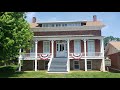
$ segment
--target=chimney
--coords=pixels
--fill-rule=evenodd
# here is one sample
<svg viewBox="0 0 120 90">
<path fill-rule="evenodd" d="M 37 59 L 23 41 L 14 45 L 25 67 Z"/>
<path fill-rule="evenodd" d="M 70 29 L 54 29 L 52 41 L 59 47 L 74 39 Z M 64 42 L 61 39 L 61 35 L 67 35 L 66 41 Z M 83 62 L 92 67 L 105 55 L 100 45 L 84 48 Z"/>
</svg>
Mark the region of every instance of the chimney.
<svg viewBox="0 0 120 90">
<path fill-rule="evenodd" d="M 33 17 L 32 19 L 32 23 L 36 23 L 36 17 Z"/>
<path fill-rule="evenodd" d="M 97 16 L 95 15 L 93 15 L 93 21 L 97 21 Z"/>
</svg>

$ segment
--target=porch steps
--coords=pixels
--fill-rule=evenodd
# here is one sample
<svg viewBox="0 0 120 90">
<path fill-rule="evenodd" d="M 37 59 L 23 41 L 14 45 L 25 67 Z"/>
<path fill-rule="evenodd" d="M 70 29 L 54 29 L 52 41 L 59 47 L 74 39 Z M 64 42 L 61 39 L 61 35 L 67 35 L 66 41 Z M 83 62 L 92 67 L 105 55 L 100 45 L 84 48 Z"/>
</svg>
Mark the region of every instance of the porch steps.
<svg viewBox="0 0 120 90">
<path fill-rule="evenodd" d="M 48 72 L 49 74 L 49 72 L 52 73 L 61 73 L 59 72 L 64 73 L 68 72 L 67 71 L 67 58 L 53 58 L 51 63 L 50 68 Z"/>
</svg>

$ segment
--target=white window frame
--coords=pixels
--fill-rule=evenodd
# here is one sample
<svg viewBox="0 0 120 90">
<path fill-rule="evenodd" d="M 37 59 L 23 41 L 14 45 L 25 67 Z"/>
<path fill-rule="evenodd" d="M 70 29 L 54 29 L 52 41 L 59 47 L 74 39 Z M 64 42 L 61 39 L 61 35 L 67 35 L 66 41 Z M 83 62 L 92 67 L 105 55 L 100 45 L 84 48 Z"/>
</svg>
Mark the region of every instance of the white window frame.
<svg viewBox="0 0 120 90">
<path fill-rule="evenodd" d="M 50 41 L 43 41 L 43 53 L 50 53 L 50 46 Z M 49 47 L 46 48 L 49 48 L 48 50 L 49 50 L 48 52 L 45 52 L 45 43 L 48 42 L 49 43 L 48 47 L 49 45 Z"/>
<path fill-rule="evenodd" d="M 91 63 L 91 69 L 86 68 L 88 69 L 86 70 L 92 70 L 92 60 L 87 60 L 87 62 L 90 61 Z M 88 66 L 88 63 L 87 64 Z"/>
<path fill-rule="evenodd" d="M 80 61 L 78 60 L 73 60 L 73 69 L 76 70 L 80 70 Z M 78 63 L 79 66 L 79 69 L 75 69 L 75 61 L 78 61 L 79 65 Z"/>
<path fill-rule="evenodd" d="M 35 43 L 32 43 L 32 46 L 30 50 L 30 53 L 35 53 Z M 33 49 L 33 50 L 32 51 L 32 49 Z"/>
<path fill-rule="evenodd" d="M 95 53 L 95 40 L 88 40 L 87 45 L 88 43 L 87 48 L 89 48 L 89 43 L 90 41 L 93 42 L 94 48 L 93 47 Z M 92 53 L 88 51 L 88 55 L 92 55 L 92 56 L 96 54 L 94 53 Z"/>
<path fill-rule="evenodd" d="M 74 53 L 81 53 L 81 40 L 78 39 L 78 40 L 74 40 Z M 76 47 L 76 44 L 77 44 L 78 46 Z M 75 50 L 78 50 L 78 51 L 75 51 Z M 78 45 L 77 43 L 79 43 Z M 77 43 L 76 43 L 77 42 Z M 78 47 L 78 48 L 77 47 Z M 77 49 L 76 48 L 77 48 Z M 79 49 L 78 49 L 79 48 Z"/>
</svg>

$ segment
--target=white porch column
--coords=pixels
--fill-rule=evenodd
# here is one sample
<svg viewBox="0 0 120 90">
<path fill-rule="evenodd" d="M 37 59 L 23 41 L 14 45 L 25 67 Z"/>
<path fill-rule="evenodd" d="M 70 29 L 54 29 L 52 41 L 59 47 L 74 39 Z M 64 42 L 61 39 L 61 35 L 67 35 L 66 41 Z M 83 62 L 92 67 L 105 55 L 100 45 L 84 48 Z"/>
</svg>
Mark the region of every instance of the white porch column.
<svg viewBox="0 0 120 90">
<path fill-rule="evenodd" d="M 19 67 L 19 71 L 21 71 L 21 57 L 22 59 L 21 53 L 21 49 L 20 47 L 19 54 L 19 59 L 18 63 Z"/>
<path fill-rule="evenodd" d="M 101 48 L 100 52 L 102 53 L 102 57 L 104 57 L 104 40 L 102 39 L 100 39 Z"/>
<path fill-rule="evenodd" d="M 52 45 L 52 52 L 51 50 L 52 54 L 52 59 L 54 56 L 54 40 L 51 41 Z"/>
<path fill-rule="evenodd" d="M 105 67 L 104 54 L 104 42 L 103 38 L 99 41 L 101 41 L 101 47 L 102 59 L 102 71 L 105 71 Z"/>
<path fill-rule="evenodd" d="M 37 71 L 37 45 L 38 41 L 36 39 L 35 44 L 35 71 Z"/>
<path fill-rule="evenodd" d="M 87 71 L 87 64 L 86 53 L 86 39 L 84 39 L 84 47 L 85 59 L 85 71 Z"/>
<path fill-rule="evenodd" d="M 70 71 L 70 64 L 69 55 L 70 51 L 69 53 L 70 50 L 69 45 L 70 40 L 68 38 L 67 43 L 67 52 L 68 62 L 68 66 L 67 71 Z"/>
</svg>

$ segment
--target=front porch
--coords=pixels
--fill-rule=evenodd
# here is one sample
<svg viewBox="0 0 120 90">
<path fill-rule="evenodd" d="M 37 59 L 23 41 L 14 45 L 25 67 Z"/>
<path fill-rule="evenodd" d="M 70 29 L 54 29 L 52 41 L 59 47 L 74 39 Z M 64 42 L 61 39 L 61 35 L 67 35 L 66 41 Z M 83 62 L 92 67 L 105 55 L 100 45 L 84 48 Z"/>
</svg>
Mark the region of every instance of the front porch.
<svg viewBox="0 0 120 90">
<path fill-rule="evenodd" d="M 79 60 L 83 59 L 84 61 L 84 70 L 87 71 L 87 60 L 90 59 L 100 59 L 102 60 L 102 64 L 101 65 L 103 66 L 102 71 L 104 71 L 104 58 L 103 41 L 103 37 L 92 37 L 88 36 L 84 37 L 77 37 L 77 38 L 72 36 L 72 37 L 70 36 L 66 38 L 67 37 L 54 37 L 54 36 L 50 38 L 41 37 L 37 36 L 39 37 L 34 37 L 34 39 L 33 39 L 35 43 L 33 48 L 31 49 L 34 49 L 29 51 L 31 52 L 26 53 L 22 53 L 19 58 L 19 62 L 20 68 L 19 66 L 19 71 L 21 71 L 21 65 L 20 60 L 24 60 L 28 61 L 31 60 L 35 62 L 34 65 L 34 70 L 37 71 L 38 67 L 37 69 L 38 63 L 36 63 L 40 60 L 48 60 L 48 69 L 47 69 L 49 72 L 51 64 L 54 58 L 66 58 L 67 60 L 66 64 L 67 68 L 66 71 L 69 72 L 70 70 L 70 60 Z M 98 42 L 99 40 L 99 44 L 95 44 Z M 95 42 L 90 42 L 93 41 Z M 97 47 L 98 46 L 100 47 Z"/>
</svg>

